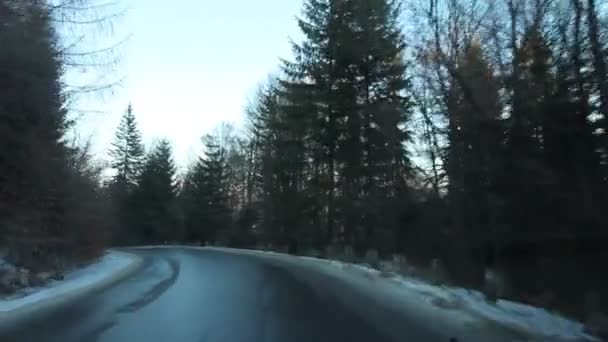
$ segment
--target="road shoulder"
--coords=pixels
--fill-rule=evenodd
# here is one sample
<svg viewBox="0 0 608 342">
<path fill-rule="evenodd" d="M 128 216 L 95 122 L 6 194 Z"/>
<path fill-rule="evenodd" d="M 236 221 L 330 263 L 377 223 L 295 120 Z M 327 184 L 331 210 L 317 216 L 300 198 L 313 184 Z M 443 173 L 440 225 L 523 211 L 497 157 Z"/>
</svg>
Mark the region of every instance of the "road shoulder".
<svg viewBox="0 0 608 342">
<path fill-rule="evenodd" d="M 344 304 L 355 311 L 359 311 L 371 321 L 378 325 L 395 332 L 395 336 L 399 336 L 399 320 L 405 318 L 422 326 L 430 326 L 432 330 L 448 339 L 454 337 L 467 341 L 504 341 L 523 340 L 546 341 L 584 341 L 595 340 L 590 336 L 582 333 L 581 325 L 575 322 L 564 324 L 565 319 L 553 319 L 550 326 L 528 328 L 531 322 L 537 322 L 529 316 L 529 309 L 524 313 L 528 316 L 518 318 L 515 323 L 497 314 L 499 308 L 476 298 L 466 290 L 427 284 L 418 280 L 392 276 L 379 271 L 359 265 L 345 263 L 338 261 L 294 256 L 271 252 L 210 247 L 204 249 L 252 256 L 284 267 L 300 279 L 319 291 L 326 293 L 330 292 Z M 360 305 L 364 298 L 368 305 Z M 526 325 L 520 324 L 524 320 L 529 320 Z M 489 310 L 493 315 L 486 314 Z M 482 308 L 485 312 L 479 313 Z"/>
<path fill-rule="evenodd" d="M 33 292 L 21 297 L 11 297 L 0 300 L 0 330 L 10 326 L 25 319 L 35 312 L 51 309 L 76 300 L 82 297 L 111 285 L 134 273 L 141 266 L 142 258 L 132 253 L 114 250 L 110 250 L 95 262 L 85 267 L 66 274 L 64 280 L 53 282 Z"/>
</svg>

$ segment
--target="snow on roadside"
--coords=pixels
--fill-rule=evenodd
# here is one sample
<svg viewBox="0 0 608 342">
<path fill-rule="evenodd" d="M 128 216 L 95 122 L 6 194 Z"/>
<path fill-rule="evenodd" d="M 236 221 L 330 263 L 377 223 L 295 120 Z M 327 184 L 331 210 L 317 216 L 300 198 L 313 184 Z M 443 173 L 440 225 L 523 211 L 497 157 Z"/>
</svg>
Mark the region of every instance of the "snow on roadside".
<svg viewBox="0 0 608 342">
<path fill-rule="evenodd" d="M 595 340 L 592 337 L 585 333 L 583 324 L 566 318 L 545 309 L 524 304 L 505 300 L 499 300 L 495 303 L 488 302 L 482 294 L 476 291 L 472 291 L 461 289 L 447 289 L 457 298 L 464 303 L 464 308 L 469 310 L 483 317 L 512 327 L 524 331 L 534 332 L 540 335 L 550 337 L 557 337 L 567 339 L 582 339 Z"/>
<path fill-rule="evenodd" d="M 398 275 L 394 273 L 380 271 L 364 265 L 304 256 L 298 257 L 269 251 L 237 250 L 224 248 L 210 247 L 212 249 L 249 254 L 265 255 L 271 258 L 276 258 L 291 262 L 312 266 L 319 270 L 336 276 L 360 287 L 381 293 L 388 303 L 396 305 L 414 305 L 417 309 L 419 314 L 434 320 L 439 319 L 453 324 L 470 323 L 480 319 L 490 321 L 513 330 L 529 335 L 534 338 L 550 341 L 600 341 L 585 333 L 583 324 L 560 316 L 545 309 L 505 300 L 499 300 L 495 303 L 486 300 L 485 296 L 480 292 L 467 289 L 433 285 L 415 278 Z M 343 270 L 336 274 L 336 269 Z"/>
<path fill-rule="evenodd" d="M 44 286 L 36 288 L 32 288 L 26 289 L 12 296 L 4 298 L 0 298 L 0 314 L 8 314 L 13 311 L 51 299 L 58 297 L 104 282 L 125 271 L 135 263 L 138 259 L 134 256 L 126 253 L 112 251 L 107 253 L 96 262 L 87 266 L 73 271 L 66 274 L 63 280 L 52 281 Z"/>
<path fill-rule="evenodd" d="M 553 338 L 567 340 L 581 340 L 600 341 L 585 333 L 583 324 L 560 316 L 545 309 L 505 300 L 499 300 L 494 303 L 487 300 L 481 292 L 459 288 L 432 285 L 416 279 L 392 274 L 388 274 L 364 265 L 350 264 L 334 260 L 328 260 L 309 257 L 299 257 L 302 259 L 320 263 L 344 270 L 356 270 L 377 280 L 385 278 L 389 282 L 398 284 L 400 294 L 404 296 L 410 296 L 414 293 L 426 297 L 428 302 L 440 308 L 462 310 L 522 332 L 537 335 L 546 338 Z"/>
</svg>

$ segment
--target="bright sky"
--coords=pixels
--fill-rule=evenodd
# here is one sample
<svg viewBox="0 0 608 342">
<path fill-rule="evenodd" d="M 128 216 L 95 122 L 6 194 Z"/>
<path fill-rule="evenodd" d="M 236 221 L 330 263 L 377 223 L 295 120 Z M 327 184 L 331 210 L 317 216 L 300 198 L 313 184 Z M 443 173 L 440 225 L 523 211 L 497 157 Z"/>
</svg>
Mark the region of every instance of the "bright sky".
<svg viewBox="0 0 608 342">
<path fill-rule="evenodd" d="M 299 40 L 300 35 L 296 20 L 301 10 L 303 0 L 154 0 L 129 0 L 132 6 L 117 28 L 116 39 L 131 35 L 119 69 L 125 78 L 122 87 L 112 96 L 94 106 L 102 109 L 103 113 L 89 115 L 81 121 L 79 134 L 83 139 L 92 135 L 95 151 L 98 155 L 106 158 L 117 125 L 127 105 L 131 102 L 146 144 L 164 136 L 172 142 L 177 162 L 183 167 L 199 155 L 202 148 L 199 139 L 223 121 L 242 123 L 244 118 L 244 108 L 259 84 L 267 79 L 269 74 L 277 70 L 280 57 L 288 59 L 291 55 L 289 39 Z"/>
</svg>

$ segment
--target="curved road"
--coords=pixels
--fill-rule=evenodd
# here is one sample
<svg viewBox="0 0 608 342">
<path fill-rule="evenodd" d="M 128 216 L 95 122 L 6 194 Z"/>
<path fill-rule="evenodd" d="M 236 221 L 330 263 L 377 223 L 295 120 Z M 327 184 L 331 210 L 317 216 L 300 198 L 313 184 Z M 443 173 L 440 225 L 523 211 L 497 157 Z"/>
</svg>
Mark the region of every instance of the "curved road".
<svg viewBox="0 0 608 342">
<path fill-rule="evenodd" d="M 217 251 L 170 248 L 169 249 L 129 250 L 143 257 L 143 262 L 138 271 L 108 288 L 48 312 L 41 312 L 7 331 L 0 332 L 0 341 L 114 342 L 161 341 L 223 342 L 242 341 L 262 342 L 369 341 L 408 341 L 449 342 L 453 336 L 460 341 L 517 341 L 516 337 L 504 331 L 485 329 L 483 335 L 478 328 L 459 331 L 449 331 L 431 322 L 416 319 L 415 313 L 407 317 L 382 307 L 371 298 L 366 297 L 337 280 L 310 271 L 294 269 L 261 258 Z M 463 336 L 461 331 L 469 331 L 468 336 Z M 351 304 L 345 306 L 345 297 Z"/>
</svg>

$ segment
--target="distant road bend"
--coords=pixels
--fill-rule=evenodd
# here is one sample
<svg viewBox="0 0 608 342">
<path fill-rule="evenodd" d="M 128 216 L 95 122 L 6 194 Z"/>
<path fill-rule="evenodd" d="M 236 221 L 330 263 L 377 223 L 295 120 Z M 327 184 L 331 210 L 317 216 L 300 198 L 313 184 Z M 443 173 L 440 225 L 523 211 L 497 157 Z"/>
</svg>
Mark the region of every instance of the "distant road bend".
<svg viewBox="0 0 608 342">
<path fill-rule="evenodd" d="M 464 328 L 452 332 L 436 322 L 418 319 L 415 310 L 408 314 L 398 313 L 383 307 L 372 298 L 351 288 L 340 279 L 257 257 L 213 250 L 176 248 L 161 249 L 135 249 L 126 251 L 140 255 L 144 259 L 141 267 L 133 274 L 119 282 L 75 302 L 44 312 L 39 312 L 6 331 L 0 331 L 0 341 L 115 342 L 159 341 L 176 342 L 283 342 L 346 341 L 350 342 L 419 341 L 427 342 L 470 341 L 515 341 L 514 336 L 498 328 L 478 329 Z"/>
</svg>

